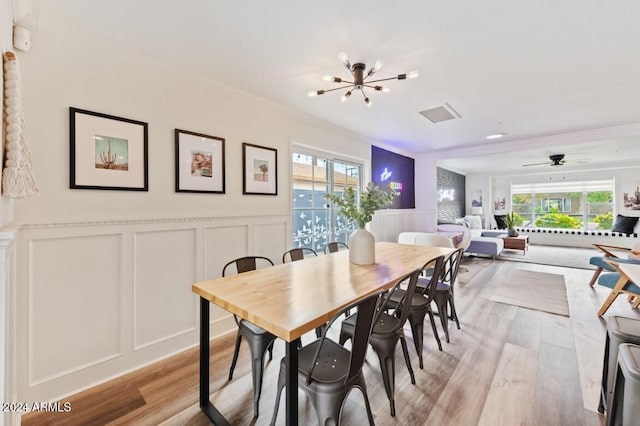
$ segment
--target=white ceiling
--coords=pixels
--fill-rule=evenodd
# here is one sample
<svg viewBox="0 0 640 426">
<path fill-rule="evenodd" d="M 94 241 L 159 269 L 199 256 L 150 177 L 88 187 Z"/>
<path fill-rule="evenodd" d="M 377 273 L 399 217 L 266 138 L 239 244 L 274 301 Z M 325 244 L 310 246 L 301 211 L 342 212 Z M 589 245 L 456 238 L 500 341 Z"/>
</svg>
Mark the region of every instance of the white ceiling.
<svg viewBox="0 0 640 426">
<path fill-rule="evenodd" d="M 193 0 L 182 2 L 163 0 L 58 0 L 54 2 L 41 1 L 34 5 L 33 21 L 52 20 L 174 62 L 180 61 L 193 71 L 359 133 L 389 147 L 414 154 L 488 144 L 484 136 L 498 132 L 507 133 L 506 142 L 640 123 L 640 24 L 640 2 L 588 0 L 553 2 L 500 0 L 484 1 L 381 0 L 365 2 L 360 0 L 311 2 L 287 0 L 251 1 Z M 308 91 L 332 87 L 321 78 L 328 74 L 347 79 L 349 75 L 336 56 L 341 51 L 347 52 L 352 63 L 363 62 L 370 66 L 379 58 L 386 64 L 375 77 L 384 78 L 418 69 L 419 79 L 389 82 L 390 93 L 368 93 L 374 104 L 368 109 L 357 92 L 345 103 L 340 102 L 341 90 L 313 98 L 306 97 Z M 478 173 L 495 168 L 495 160 L 515 165 L 543 161 L 551 154 L 565 152 L 565 147 L 559 145 L 529 153 L 524 151 L 452 163 L 452 159 L 444 163 L 463 172 Z M 591 166 L 610 158 L 615 150 L 602 148 L 603 144 L 619 143 L 602 137 L 581 148 L 575 144 L 570 147 L 579 158 L 589 158 Z M 433 125 L 418 112 L 445 104 L 451 105 L 463 118 Z M 622 142 L 626 161 L 640 161 L 639 138 L 627 138 Z"/>
</svg>

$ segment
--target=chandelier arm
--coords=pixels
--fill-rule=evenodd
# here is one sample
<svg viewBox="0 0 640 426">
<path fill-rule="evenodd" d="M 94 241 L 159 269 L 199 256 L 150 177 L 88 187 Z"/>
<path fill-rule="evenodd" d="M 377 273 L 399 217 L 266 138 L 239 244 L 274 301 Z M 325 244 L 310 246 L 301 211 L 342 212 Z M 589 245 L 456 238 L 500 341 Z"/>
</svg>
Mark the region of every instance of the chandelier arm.
<svg viewBox="0 0 640 426">
<path fill-rule="evenodd" d="M 339 90 L 350 87 L 354 87 L 354 84 L 352 83 L 348 85 L 335 88 L 323 90 L 323 93 Z"/>
<path fill-rule="evenodd" d="M 368 84 L 385 81 L 393 80 L 397 80 L 398 78 L 398 76 L 394 77 L 392 77 L 388 78 L 374 80 L 368 81 L 365 82 Z"/>
<path fill-rule="evenodd" d="M 381 87 L 383 86 L 373 86 L 368 84 L 364 84 L 361 86 L 369 88 L 376 90 L 381 90 L 376 88 L 377 87 L 383 88 Z"/>
</svg>

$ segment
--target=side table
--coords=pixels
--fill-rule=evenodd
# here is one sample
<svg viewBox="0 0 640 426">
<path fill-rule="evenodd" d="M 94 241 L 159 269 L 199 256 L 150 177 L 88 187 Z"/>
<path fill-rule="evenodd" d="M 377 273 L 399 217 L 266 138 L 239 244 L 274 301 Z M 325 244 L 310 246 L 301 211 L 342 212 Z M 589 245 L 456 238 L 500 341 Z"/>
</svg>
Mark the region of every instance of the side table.
<svg viewBox="0 0 640 426">
<path fill-rule="evenodd" d="M 528 249 L 529 239 L 528 234 L 523 236 L 518 236 L 514 237 L 504 236 L 502 237 L 504 241 L 504 249 L 517 250 L 522 250 L 524 255 Z"/>
</svg>

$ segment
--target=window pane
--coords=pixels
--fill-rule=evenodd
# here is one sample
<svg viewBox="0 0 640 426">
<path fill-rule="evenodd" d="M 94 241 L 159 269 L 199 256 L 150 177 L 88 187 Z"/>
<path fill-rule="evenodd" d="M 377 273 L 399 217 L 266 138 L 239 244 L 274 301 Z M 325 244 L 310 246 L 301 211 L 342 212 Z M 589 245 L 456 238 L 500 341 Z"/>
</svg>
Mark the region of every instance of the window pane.
<svg viewBox="0 0 640 426">
<path fill-rule="evenodd" d="M 293 241 L 294 247 L 308 247 L 321 252 L 328 242 L 335 241 L 347 242 L 348 236 L 356 227 L 337 213 L 337 209 L 325 199 L 325 195 L 333 191 L 338 194 L 342 193 L 346 187 L 350 187 L 359 192 L 361 186 L 360 179 L 362 165 L 294 152 L 292 156 L 293 182 Z"/>
</svg>

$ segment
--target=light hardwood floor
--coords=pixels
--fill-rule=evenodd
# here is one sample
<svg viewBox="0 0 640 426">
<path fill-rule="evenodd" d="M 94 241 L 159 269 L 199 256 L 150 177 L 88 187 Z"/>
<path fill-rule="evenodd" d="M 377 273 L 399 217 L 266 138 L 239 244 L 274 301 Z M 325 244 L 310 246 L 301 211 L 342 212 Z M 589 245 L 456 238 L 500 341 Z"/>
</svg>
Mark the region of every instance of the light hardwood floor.
<svg viewBox="0 0 640 426">
<path fill-rule="evenodd" d="M 461 323 L 461 331 L 450 322 L 451 343 L 443 342 L 443 351 L 439 353 L 429 326 L 425 327 L 425 365 L 423 371 L 418 368 L 409 328 L 407 333 L 417 384 L 412 386 L 399 347 L 396 358 L 396 418 L 391 417 L 375 354 L 370 350 L 364 368 L 376 425 L 603 425 L 604 420 L 597 410 L 607 316 L 618 315 L 640 318 L 623 297 L 618 299 L 602 320 L 596 316 L 597 311 L 609 290 L 587 285 L 593 271 L 477 258 L 465 258 L 463 263 L 470 271 L 460 273 L 456 287 L 456 302 Z M 205 425 L 210 423 L 197 407 L 198 383 L 198 354 L 195 348 L 164 361 L 65 399 L 72 403 L 72 412 L 59 414 L 44 413 L 23 416 L 23 425 L 116 424 L 155 425 Z M 233 382 L 226 381 L 233 348 L 234 334 L 211 342 L 211 398 L 233 424 L 268 424 L 273 410 L 279 362 L 284 350 L 283 342 L 276 342 L 273 361 L 266 365 L 259 419 L 253 420 L 251 377 L 247 346 L 243 344 Z M 511 268 L 561 274 L 565 277 L 570 310 L 570 318 L 489 301 L 493 284 Z M 367 423 L 361 394 L 356 390 L 350 394 L 343 413 L 343 425 L 359 425 Z M 300 391 L 299 404 L 300 424 L 316 424 L 315 412 Z M 284 401 L 279 410 L 278 424 L 284 424 Z M 303 336 L 303 343 L 313 340 L 313 335 Z"/>
</svg>

